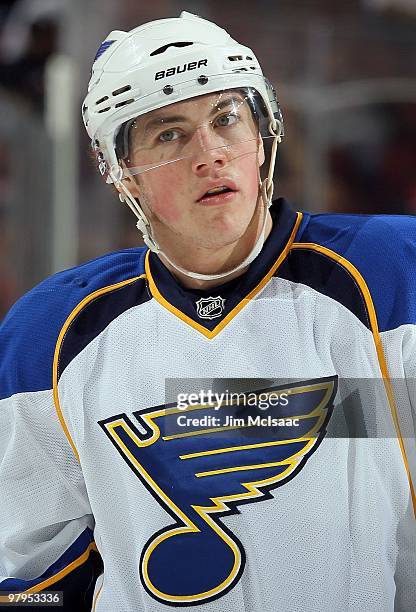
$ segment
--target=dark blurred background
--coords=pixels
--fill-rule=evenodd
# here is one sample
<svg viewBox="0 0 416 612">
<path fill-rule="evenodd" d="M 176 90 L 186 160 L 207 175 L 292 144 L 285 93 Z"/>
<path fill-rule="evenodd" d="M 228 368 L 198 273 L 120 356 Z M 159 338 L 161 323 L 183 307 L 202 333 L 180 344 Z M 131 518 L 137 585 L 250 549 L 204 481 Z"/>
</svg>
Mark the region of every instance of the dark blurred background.
<svg viewBox="0 0 416 612">
<path fill-rule="evenodd" d="M 141 244 L 133 216 L 98 175 L 89 155 L 89 142 L 82 125 L 79 108 L 87 87 L 91 62 L 103 38 L 113 29 L 128 30 L 148 20 L 177 16 L 185 9 L 220 24 L 237 40 L 253 48 L 266 74 L 275 85 L 284 112 L 286 136 L 278 154 L 275 194 L 287 196 L 299 210 L 361 213 L 416 214 L 416 0 L 238 0 L 158 1 L 146 3 L 129 0 L 0 0 L 0 318 L 19 296 L 49 274 L 112 250 Z"/>
</svg>

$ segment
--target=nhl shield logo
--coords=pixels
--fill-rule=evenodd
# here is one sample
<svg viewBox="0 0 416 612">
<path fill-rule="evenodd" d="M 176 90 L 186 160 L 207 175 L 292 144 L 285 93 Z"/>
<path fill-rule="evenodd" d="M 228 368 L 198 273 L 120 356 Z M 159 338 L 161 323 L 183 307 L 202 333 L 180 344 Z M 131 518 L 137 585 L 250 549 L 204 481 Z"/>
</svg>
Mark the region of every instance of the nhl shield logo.
<svg viewBox="0 0 416 612">
<path fill-rule="evenodd" d="M 196 303 L 197 309 L 197 313 L 200 318 L 207 319 L 212 319 L 220 317 L 222 315 L 224 308 L 225 300 L 219 296 L 213 297 L 203 298 L 199 299 Z"/>
</svg>

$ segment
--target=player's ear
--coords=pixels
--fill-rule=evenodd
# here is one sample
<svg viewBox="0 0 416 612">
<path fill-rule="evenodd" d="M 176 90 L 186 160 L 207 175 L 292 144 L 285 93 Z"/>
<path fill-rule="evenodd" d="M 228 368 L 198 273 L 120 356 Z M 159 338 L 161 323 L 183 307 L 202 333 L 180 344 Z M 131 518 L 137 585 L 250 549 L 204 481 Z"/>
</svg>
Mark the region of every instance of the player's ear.
<svg viewBox="0 0 416 612">
<path fill-rule="evenodd" d="M 258 135 L 258 163 L 260 168 L 263 164 L 265 160 L 265 156 L 263 140 L 260 133 Z"/>
<path fill-rule="evenodd" d="M 134 176 L 125 176 L 122 180 L 122 181 L 125 186 L 130 192 L 133 197 L 138 199 L 140 197 L 140 193 L 139 186 Z M 120 162 L 120 166 L 121 166 L 123 170 L 127 168 L 128 168 L 128 166 L 123 159 Z"/>
</svg>

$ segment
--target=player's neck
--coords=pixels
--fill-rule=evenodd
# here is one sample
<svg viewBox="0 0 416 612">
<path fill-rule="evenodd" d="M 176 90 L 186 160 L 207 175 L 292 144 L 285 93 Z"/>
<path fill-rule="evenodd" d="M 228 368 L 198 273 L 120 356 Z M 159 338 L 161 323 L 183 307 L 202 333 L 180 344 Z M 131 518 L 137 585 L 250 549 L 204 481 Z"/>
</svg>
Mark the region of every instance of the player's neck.
<svg viewBox="0 0 416 612">
<path fill-rule="evenodd" d="M 188 253 L 187 264 L 179 264 L 186 269 L 192 269 L 193 271 L 208 275 L 213 274 L 219 274 L 228 269 L 233 269 L 250 254 L 258 239 L 261 229 L 257 233 L 254 241 L 251 241 L 249 248 L 235 250 L 235 246 L 231 249 L 234 253 L 234 257 L 230 257 L 230 248 L 218 249 L 211 253 L 207 252 L 203 257 L 199 252 L 198 254 Z M 248 268 L 248 265 L 228 275 L 218 279 L 206 280 L 195 279 L 179 271 L 171 265 L 161 253 L 159 256 L 163 263 L 184 287 L 190 289 L 207 289 L 221 285 L 234 279 L 245 273 Z M 265 234 L 264 241 L 268 237 L 272 228 L 272 219 L 269 211 L 267 211 Z M 236 251 L 240 255 L 236 258 Z"/>
</svg>

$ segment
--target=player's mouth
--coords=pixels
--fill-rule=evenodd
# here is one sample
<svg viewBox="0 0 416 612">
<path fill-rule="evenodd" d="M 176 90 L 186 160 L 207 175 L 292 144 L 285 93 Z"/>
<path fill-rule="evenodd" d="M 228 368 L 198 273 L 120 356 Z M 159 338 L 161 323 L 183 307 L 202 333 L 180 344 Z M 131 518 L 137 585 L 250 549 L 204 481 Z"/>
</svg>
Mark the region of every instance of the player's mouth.
<svg viewBox="0 0 416 612">
<path fill-rule="evenodd" d="M 197 202 L 201 204 L 206 205 L 223 204 L 230 201 L 234 198 L 237 191 L 236 185 L 231 181 L 227 180 L 223 183 L 218 183 L 214 186 L 210 187 L 198 198 Z"/>
</svg>

